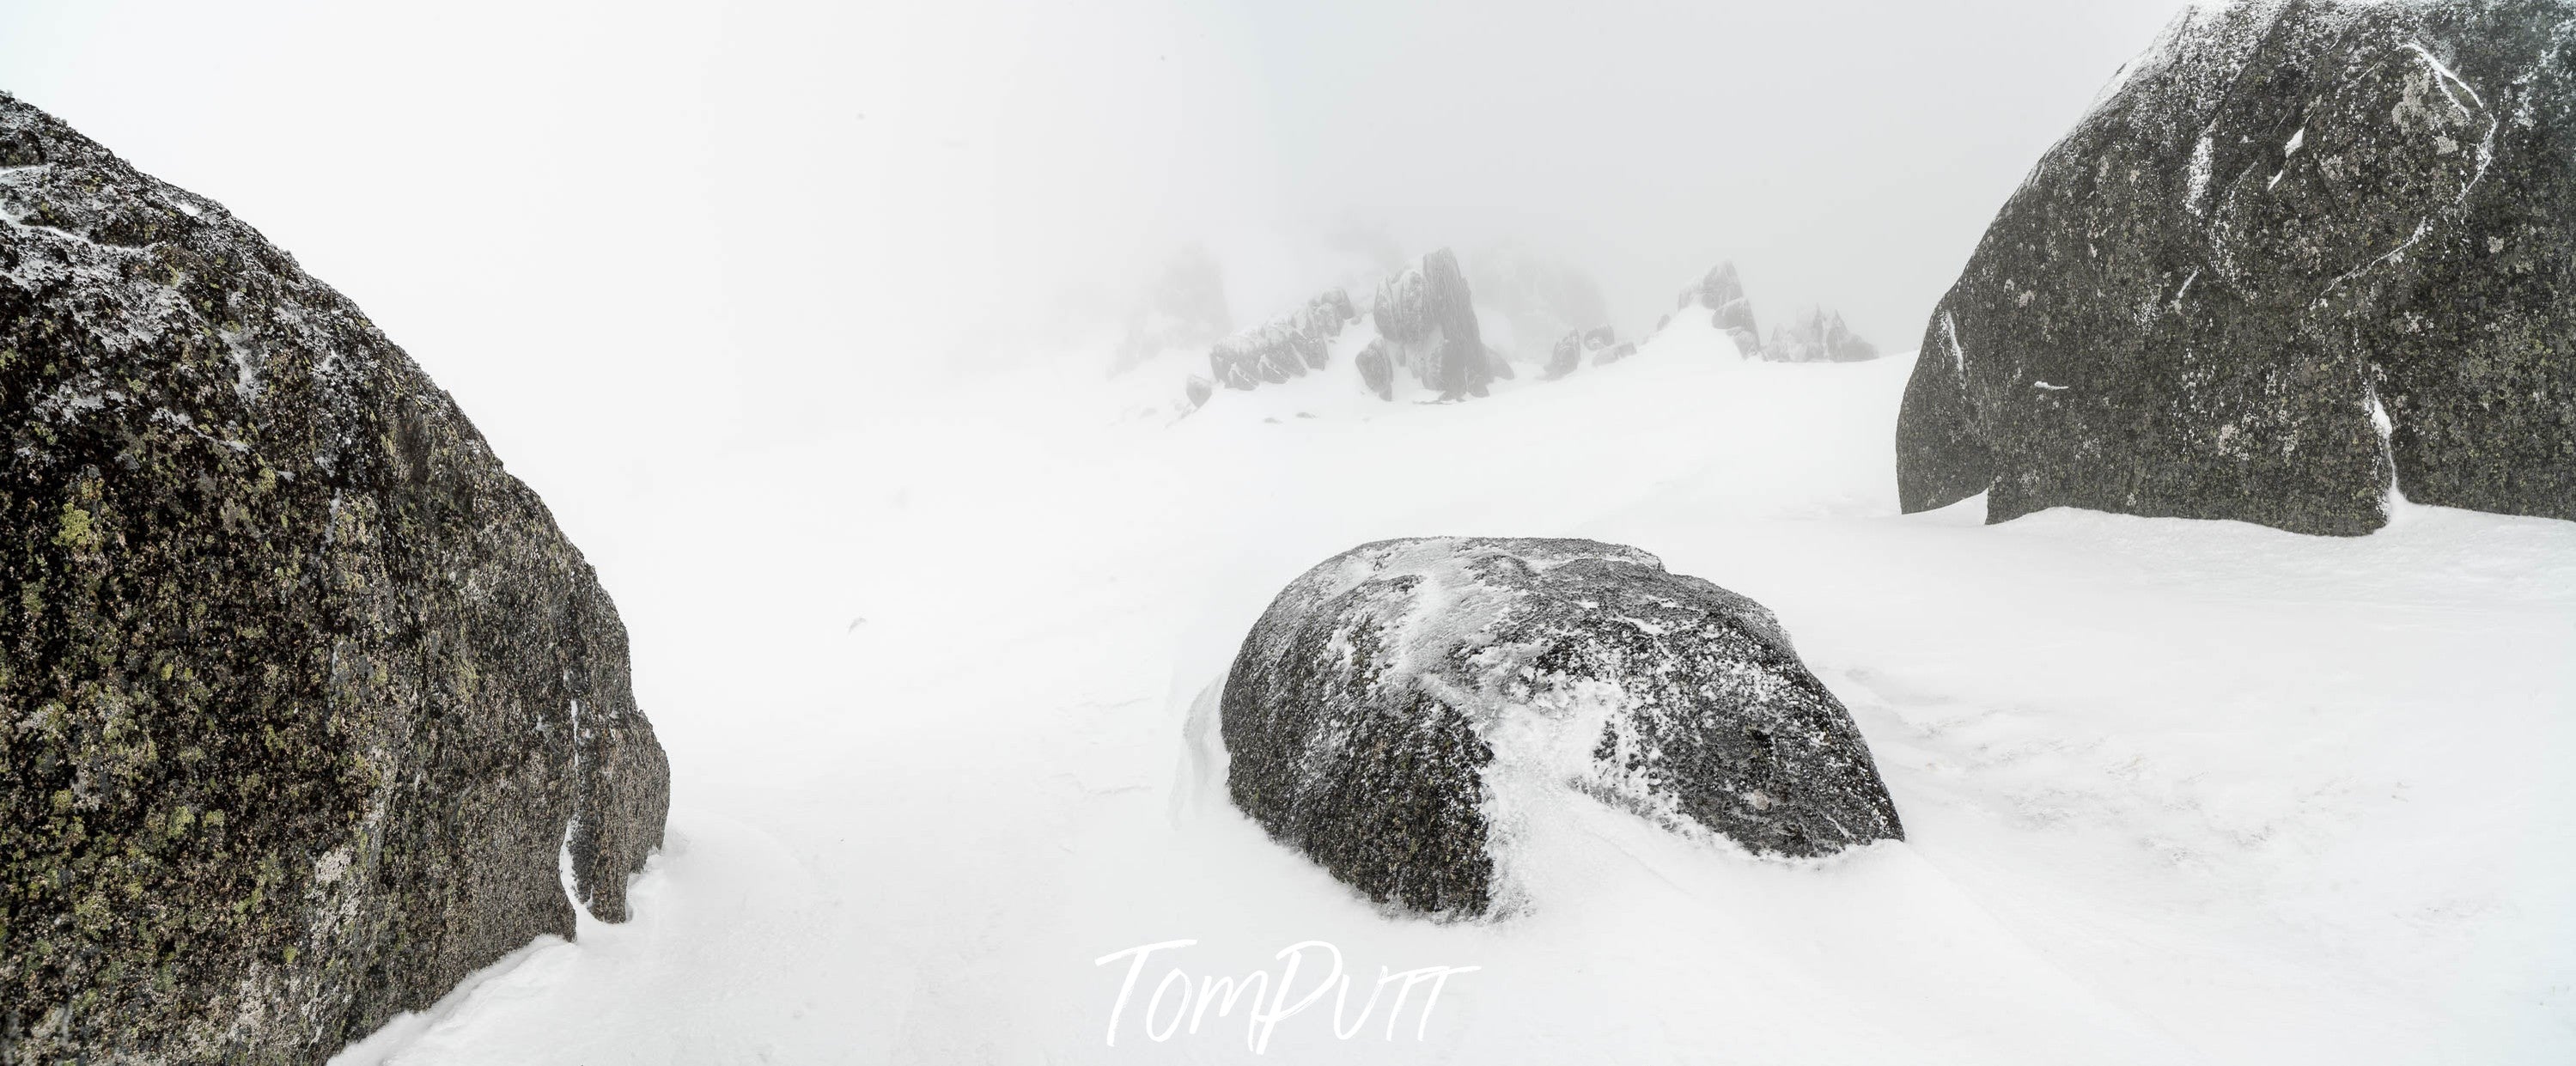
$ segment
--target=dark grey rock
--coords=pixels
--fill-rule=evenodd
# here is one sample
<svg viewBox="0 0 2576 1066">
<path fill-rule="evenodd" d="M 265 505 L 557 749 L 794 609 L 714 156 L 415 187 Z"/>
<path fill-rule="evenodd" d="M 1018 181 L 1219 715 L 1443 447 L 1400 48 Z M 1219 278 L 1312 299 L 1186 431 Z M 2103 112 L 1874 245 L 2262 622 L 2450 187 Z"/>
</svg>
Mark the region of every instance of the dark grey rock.
<svg viewBox="0 0 2576 1066">
<path fill-rule="evenodd" d="M 1248 391 L 1260 384 L 1260 379 L 1256 378 L 1248 366 L 1229 358 L 1222 357 L 1212 350 L 1210 358 L 1211 377 L 1217 385 L 1233 390 Z"/>
<path fill-rule="evenodd" d="M 2362 534 L 2384 523 L 2390 479 L 2414 501 L 2576 519 L 2576 6 L 2561 0 L 2454 0 L 2391 4 L 2299 2 L 2189 9 L 2040 163 L 2004 207 L 1929 323 L 1898 423 L 1898 488 L 1906 511 L 1935 508 L 1986 490 L 1989 522 L 2061 505 L 2152 515 L 2246 520 L 2307 533 Z"/>
<path fill-rule="evenodd" d="M 1593 355 L 1594 365 L 1599 366 L 1609 365 L 1635 354 L 1636 348 L 1635 342 L 1621 342 L 1596 351 Z"/>
<path fill-rule="evenodd" d="M 1208 354 L 1214 379 L 1233 388 L 1249 389 L 1262 382 L 1278 384 L 1328 366 L 1330 344 L 1355 317 L 1347 294 L 1338 288 L 1323 293 L 1296 310 L 1218 341 Z"/>
<path fill-rule="evenodd" d="M 1184 385 L 1184 413 L 1194 410 L 1202 406 L 1212 397 L 1214 388 L 1212 381 L 1204 376 L 1193 374 L 1186 379 Z"/>
<path fill-rule="evenodd" d="M 1709 310 L 1712 324 L 1730 335 L 1742 356 L 1749 358 L 1760 355 L 1762 347 L 1758 326 L 1735 265 L 1730 260 L 1713 267 L 1696 286 L 1682 290 L 1679 307 L 1686 309 L 1695 306 Z"/>
<path fill-rule="evenodd" d="M 1614 329 L 1608 325 L 1598 325 L 1582 333 L 1582 344 L 1585 350 L 1596 351 L 1610 347 L 1617 343 Z"/>
<path fill-rule="evenodd" d="M 1487 347 L 1485 354 L 1488 365 L 1488 375 L 1495 380 L 1512 380 L 1516 378 L 1516 372 L 1512 367 L 1509 360 L 1500 353 Z"/>
<path fill-rule="evenodd" d="M 1874 345 L 1852 333 L 1839 313 L 1816 308 L 1782 326 L 1775 326 L 1770 341 L 1760 349 L 1759 356 L 1767 361 L 1786 362 L 1855 362 L 1876 359 L 1881 354 Z"/>
<path fill-rule="evenodd" d="M 1553 380 L 1561 378 L 1580 368 L 1586 350 L 1581 333 L 1569 332 L 1556 343 L 1542 380 Z"/>
<path fill-rule="evenodd" d="M 1420 267 L 1388 279 L 1381 287 L 1371 315 L 1381 338 L 1393 343 L 1389 353 L 1396 365 L 1410 369 L 1418 381 L 1446 400 L 1487 395 L 1492 375 L 1474 309 L 1472 295 L 1454 254 L 1444 247 L 1425 256 Z"/>
<path fill-rule="evenodd" d="M 1512 909 L 1514 824 L 1490 815 L 1579 793 L 1631 810 L 1686 836 L 1720 835 L 1757 854 L 1809 857 L 1903 834 L 1897 815 L 1849 713 L 1803 666 L 1777 622 L 1762 606 L 1701 579 L 1668 573 L 1654 557 L 1631 548 L 1580 540 L 1425 538 L 1365 544 L 1315 567 L 1282 591 L 1245 639 L 1221 695 L 1232 801 L 1269 832 L 1375 900 L 1428 914 L 1466 916 Z"/>
<path fill-rule="evenodd" d="M 148 177 L 37 109 L 0 94 L 0 471 L 0 715 L 0 1000 L 32 1030 L 14 1061 L 318 1063 L 400 1011 L 426 1009 L 461 978 L 542 934 L 574 935 L 576 914 L 558 879 L 566 850 L 577 892 L 603 921 L 627 917 L 626 881 L 661 841 L 668 793 L 665 757 L 629 689 L 626 636 L 610 599 L 534 493 L 510 476 L 456 405 L 354 306 L 217 204 Z"/>
<path fill-rule="evenodd" d="M 1383 400 L 1393 400 L 1393 365 L 1384 339 L 1370 341 L 1354 359 L 1355 366 L 1368 390 Z"/>
</svg>

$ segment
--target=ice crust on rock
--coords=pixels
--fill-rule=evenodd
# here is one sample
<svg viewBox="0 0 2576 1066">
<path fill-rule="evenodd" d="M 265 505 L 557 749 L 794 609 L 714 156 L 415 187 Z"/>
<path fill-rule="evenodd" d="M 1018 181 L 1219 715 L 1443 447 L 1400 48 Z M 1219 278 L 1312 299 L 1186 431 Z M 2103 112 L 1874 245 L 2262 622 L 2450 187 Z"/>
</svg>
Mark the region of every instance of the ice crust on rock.
<svg viewBox="0 0 2576 1066">
<path fill-rule="evenodd" d="M 1225 684 L 1221 709 L 1232 801 L 1272 834 L 1377 901 L 1420 913 L 1463 917 L 1509 912 L 1529 903 L 1516 845 L 1532 809 L 1589 797 L 1636 813 L 1667 829 L 1769 856 L 1811 858 L 1903 834 L 1893 804 L 1847 711 L 1806 669 L 1768 609 L 1702 579 L 1668 573 L 1652 554 L 1588 540 L 1423 538 L 1366 544 L 1318 565 L 1282 591 L 1245 640 Z"/>
</svg>

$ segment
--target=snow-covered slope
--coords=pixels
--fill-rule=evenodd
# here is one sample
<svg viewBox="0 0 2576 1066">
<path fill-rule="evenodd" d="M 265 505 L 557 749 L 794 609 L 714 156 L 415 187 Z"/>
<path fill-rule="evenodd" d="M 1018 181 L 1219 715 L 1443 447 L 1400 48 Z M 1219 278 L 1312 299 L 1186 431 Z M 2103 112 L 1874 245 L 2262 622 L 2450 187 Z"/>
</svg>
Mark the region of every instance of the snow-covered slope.
<svg viewBox="0 0 2576 1066">
<path fill-rule="evenodd" d="M 1338 375 L 1245 394 L 1184 420 L 1109 420 L 1068 381 L 984 381 L 970 407 L 885 396 L 828 449 L 706 456 L 672 465 L 652 491 L 595 502 L 631 516 L 622 538 L 593 550 L 633 632 L 637 686 L 673 757 L 671 842 L 633 887 L 634 921 L 535 946 L 344 1057 L 344 1063 L 1234 1062 L 1252 1058 L 1244 1006 L 1153 1041 L 1147 1009 L 1164 975 L 1281 977 L 1283 947 L 1328 940 L 1358 976 L 1336 1040 L 1330 995 L 1270 1028 L 1264 1058 L 1281 1062 L 2248 1063 L 2566 1062 L 2576 1057 L 2576 713 L 2576 524 L 2417 507 L 2365 538 L 2308 538 L 2250 525 L 2052 511 L 1984 528 L 1978 502 L 1899 517 L 1890 440 L 1910 358 L 1835 366 L 1744 362 L 1716 329 L 1676 322 L 1627 361 L 1466 405 L 1381 404 Z M 1536 906 L 1508 922 L 1446 925 L 1384 916 L 1227 806 L 1202 702 L 1271 595 L 1314 562 L 1368 539 L 1421 534 L 1580 536 L 1633 545 L 1770 606 L 1860 723 L 1904 819 L 1909 838 L 1804 867 L 1718 854 L 1589 803 L 1535 817 Z M 1423 1024 L 1426 984 L 1353 1026 L 1379 972 L 1456 966 Z M 1147 959 L 1112 1032 L 1131 947 L 1181 940 Z M 1292 996 L 1304 997 L 1325 958 L 1308 948 Z M 1158 1033 L 1179 1017 L 1169 994 L 1149 1019 Z"/>
</svg>

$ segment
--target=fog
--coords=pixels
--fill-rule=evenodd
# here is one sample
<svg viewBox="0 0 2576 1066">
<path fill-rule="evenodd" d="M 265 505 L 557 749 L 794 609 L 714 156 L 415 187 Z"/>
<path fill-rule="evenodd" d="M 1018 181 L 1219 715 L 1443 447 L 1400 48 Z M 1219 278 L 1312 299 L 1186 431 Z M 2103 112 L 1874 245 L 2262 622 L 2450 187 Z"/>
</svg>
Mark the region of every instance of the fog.
<svg viewBox="0 0 2576 1066">
<path fill-rule="evenodd" d="M 1883 350 L 1905 351 L 1996 207 L 2111 73 L 2173 15 L 2177 0 L 1501 5 L 1478 3 L 962 3 L 904 6 L 461 1 L 430 6 L 17 0 L 0 12 L 0 82 L 159 176 L 224 202 L 358 302 L 464 403 L 507 458 L 564 509 L 563 483 L 641 482 L 653 451 L 700 441 L 803 434 L 862 416 L 866 400 L 936 386 L 921 402 L 973 402 L 954 371 L 1101 359 L 1093 344 L 1172 255 L 1200 247 L 1219 263 L 1233 320 L 1255 322 L 1376 261 L 1451 245 L 1468 259 L 1508 244 L 1587 270 L 1623 332 L 1650 326 L 1679 289 L 1720 259 L 1735 259 L 1767 323 L 1811 302 L 1838 308 Z"/>
</svg>

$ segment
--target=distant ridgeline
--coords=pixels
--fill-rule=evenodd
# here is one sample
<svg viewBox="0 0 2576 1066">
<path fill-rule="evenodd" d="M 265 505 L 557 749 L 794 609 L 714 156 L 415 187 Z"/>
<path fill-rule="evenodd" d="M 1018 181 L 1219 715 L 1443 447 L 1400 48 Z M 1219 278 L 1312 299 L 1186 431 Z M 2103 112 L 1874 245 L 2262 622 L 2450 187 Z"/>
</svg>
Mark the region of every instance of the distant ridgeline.
<svg viewBox="0 0 2576 1066">
<path fill-rule="evenodd" d="M 2006 203 L 1928 323 L 1898 424 L 1898 488 L 1903 509 L 1920 512 L 1986 492 L 1989 522 L 2063 505 L 2143 515 L 2245 520 L 2310 534 L 2365 534 L 2386 522 L 2393 488 L 2415 502 L 2576 520 L 2576 5 L 2563 0 L 2435 0 L 2408 4 L 2301 2 L 2192 7 L 2128 67 Z"/>
<path fill-rule="evenodd" d="M 1677 311 L 1657 322 L 1658 333 L 1679 317 L 1704 309 L 1714 327 L 1728 334 L 1743 357 L 1775 362 L 1857 362 L 1878 358 L 1881 353 L 1874 345 L 1852 333 L 1838 312 L 1814 307 L 1785 327 L 1775 326 L 1767 344 L 1760 337 L 1757 323 L 1733 262 L 1721 262 L 1697 284 L 1680 291 Z"/>
<path fill-rule="evenodd" d="M 1489 395 L 1495 381 L 1518 379 L 1515 362 L 1536 363 L 1536 381 L 1556 381 L 1587 365 L 1607 365 L 1637 352 L 1636 342 L 1619 340 L 1609 324 L 1566 330 L 1542 353 L 1532 341 L 1519 348 L 1492 341 L 1457 255 L 1447 248 L 1433 251 L 1417 265 L 1382 281 L 1366 305 L 1355 304 L 1344 289 L 1327 290 L 1297 309 L 1218 340 L 1209 351 L 1209 373 L 1187 377 L 1183 413 L 1204 406 L 1222 390 L 1250 390 L 1332 372 L 1337 361 L 1347 361 L 1359 387 L 1386 401 L 1450 402 Z M 1839 315 L 1819 308 L 1773 332 L 1767 344 L 1760 339 L 1733 263 L 1724 263 L 1681 294 L 1681 310 L 1657 323 L 1659 333 L 1696 307 L 1710 311 L 1713 326 L 1732 335 L 1742 356 L 1781 362 L 1843 362 L 1877 358 L 1878 349 L 1851 333 Z M 1506 306 L 1485 311 L 1506 318 L 1526 334 L 1532 322 L 1563 322 L 1572 313 L 1607 317 L 1595 293 L 1587 300 L 1566 298 L 1570 286 L 1561 278 L 1530 279 L 1535 269 L 1525 266 L 1488 275 Z"/>
</svg>

